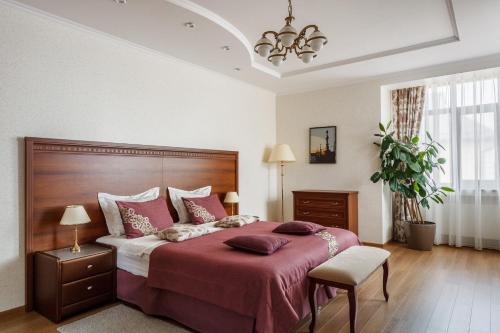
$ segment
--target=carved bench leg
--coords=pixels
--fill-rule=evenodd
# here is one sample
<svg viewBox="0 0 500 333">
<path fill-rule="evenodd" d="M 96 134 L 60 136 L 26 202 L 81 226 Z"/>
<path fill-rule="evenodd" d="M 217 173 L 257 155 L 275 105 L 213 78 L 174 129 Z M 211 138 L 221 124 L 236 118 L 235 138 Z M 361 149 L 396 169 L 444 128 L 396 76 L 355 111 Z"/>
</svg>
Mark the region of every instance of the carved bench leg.
<svg viewBox="0 0 500 333">
<path fill-rule="evenodd" d="M 351 286 L 348 290 L 349 309 L 350 321 L 350 331 L 351 333 L 355 333 L 356 331 L 356 327 L 357 307 L 357 291 L 355 286 Z"/>
<path fill-rule="evenodd" d="M 309 300 L 311 312 L 311 322 L 309 328 L 310 333 L 313 333 L 315 328 L 317 311 L 316 298 L 316 294 L 317 288 L 316 281 L 310 278 L 309 283 Z"/>
<path fill-rule="evenodd" d="M 387 283 L 389 271 L 388 261 L 385 261 L 383 265 L 383 291 L 386 302 L 389 300 L 389 295 L 387 291 Z"/>
</svg>

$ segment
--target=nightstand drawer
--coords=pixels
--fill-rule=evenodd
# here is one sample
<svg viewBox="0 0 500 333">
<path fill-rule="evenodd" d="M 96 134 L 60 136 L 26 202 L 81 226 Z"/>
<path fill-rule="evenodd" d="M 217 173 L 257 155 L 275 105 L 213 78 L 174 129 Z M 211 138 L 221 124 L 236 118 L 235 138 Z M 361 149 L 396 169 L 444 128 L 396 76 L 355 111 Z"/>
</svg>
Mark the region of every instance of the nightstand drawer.
<svg viewBox="0 0 500 333">
<path fill-rule="evenodd" d="M 103 273 L 112 270 L 114 266 L 114 262 L 111 250 L 109 253 L 98 255 L 85 257 L 78 259 L 62 262 L 61 266 L 62 276 L 62 284 L 66 283 L 71 282 L 78 280 L 101 273 Z"/>
<path fill-rule="evenodd" d="M 82 311 L 93 308 L 101 304 L 111 302 L 114 298 L 113 293 L 107 293 L 102 295 L 101 295 L 85 300 L 81 302 L 75 303 L 61 308 L 61 317 L 65 317 Z"/>
<path fill-rule="evenodd" d="M 78 281 L 65 284 L 62 287 L 62 305 L 65 306 L 79 302 L 105 293 L 109 293 L 113 288 L 113 273 L 112 271 L 102 274 L 92 277 L 83 279 Z"/>
</svg>

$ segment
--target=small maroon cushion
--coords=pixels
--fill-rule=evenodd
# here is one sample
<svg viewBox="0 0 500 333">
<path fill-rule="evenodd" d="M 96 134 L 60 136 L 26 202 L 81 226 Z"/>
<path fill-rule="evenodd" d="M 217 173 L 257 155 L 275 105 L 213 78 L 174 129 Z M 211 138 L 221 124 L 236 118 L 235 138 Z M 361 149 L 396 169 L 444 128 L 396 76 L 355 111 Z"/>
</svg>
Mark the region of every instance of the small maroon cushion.
<svg viewBox="0 0 500 333">
<path fill-rule="evenodd" d="M 292 221 L 290 222 L 286 222 L 280 225 L 273 230 L 273 232 L 278 233 L 288 234 L 301 235 L 308 235 L 313 234 L 327 229 L 325 227 L 315 223 L 310 222 L 296 221 Z"/>
<path fill-rule="evenodd" d="M 143 202 L 134 202 L 116 201 L 119 210 L 122 218 L 125 231 L 127 238 L 135 238 L 140 237 L 154 233 L 170 227 L 173 225 L 173 220 L 168 209 L 165 199 L 159 198 L 154 200 Z"/>
<path fill-rule="evenodd" d="M 246 235 L 244 236 L 238 236 L 225 241 L 225 244 L 234 248 L 247 251 L 268 255 L 273 253 L 283 246 L 290 242 L 285 238 L 275 236 L 263 235 Z"/>
<path fill-rule="evenodd" d="M 190 218 L 190 222 L 194 224 L 200 224 L 217 221 L 227 216 L 226 212 L 224 208 L 217 195 L 218 194 L 214 194 L 206 197 L 194 198 L 182 198 L 183 201 Z"/>
</svg>

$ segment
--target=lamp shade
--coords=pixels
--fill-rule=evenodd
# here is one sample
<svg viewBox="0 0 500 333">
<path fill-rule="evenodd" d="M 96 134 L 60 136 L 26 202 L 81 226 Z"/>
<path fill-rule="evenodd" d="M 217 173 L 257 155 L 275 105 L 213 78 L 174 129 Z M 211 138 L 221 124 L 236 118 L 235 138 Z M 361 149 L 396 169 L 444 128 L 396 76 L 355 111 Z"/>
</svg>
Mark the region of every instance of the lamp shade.
<svg viewBox="0 0 500 333">
<path fill-rule="evenodd" d="M 238 203 L 239 201 L 239 197 L 237 193 L 238 192 L 227 192 L 226 197 L 225 195 L 224 203 Z"/>
<path fill-rule="evenodd" d="M 277 144 L 273 149 L 269 157 L 269 162 L 292 162 L 296 161 L 295 157 L 289 145 L 287 144 Z"/>
<path fill-rule="evenodd" d="M 63 215 L 60 221 L 61 226 L 62 225 L 74 225 L 83 224 L 87 223 L 91 221 L 85 209 L 82 205 L 71 205 L 66 207 Z"/>
</svg>

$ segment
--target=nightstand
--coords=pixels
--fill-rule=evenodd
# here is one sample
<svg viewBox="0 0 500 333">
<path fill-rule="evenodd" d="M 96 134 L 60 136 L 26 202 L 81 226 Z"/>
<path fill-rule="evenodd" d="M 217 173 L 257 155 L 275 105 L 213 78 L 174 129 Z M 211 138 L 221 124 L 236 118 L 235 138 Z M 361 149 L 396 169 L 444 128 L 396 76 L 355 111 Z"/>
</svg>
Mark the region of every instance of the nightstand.
<svg viewBox="0 0 500 333">
<path fill-rule="evenodd" d="M 69 248 L 60 249 L 51 251 L 37 252 L 34 259 L 34 309 L 41 314 L 55 322 L 60 322 L 63 318 L 108 302 L 114 301 L 116 297 L 116 249 L 96 244 L 81 245 L 81 252 L 73 254 Z"/>
</svg>

